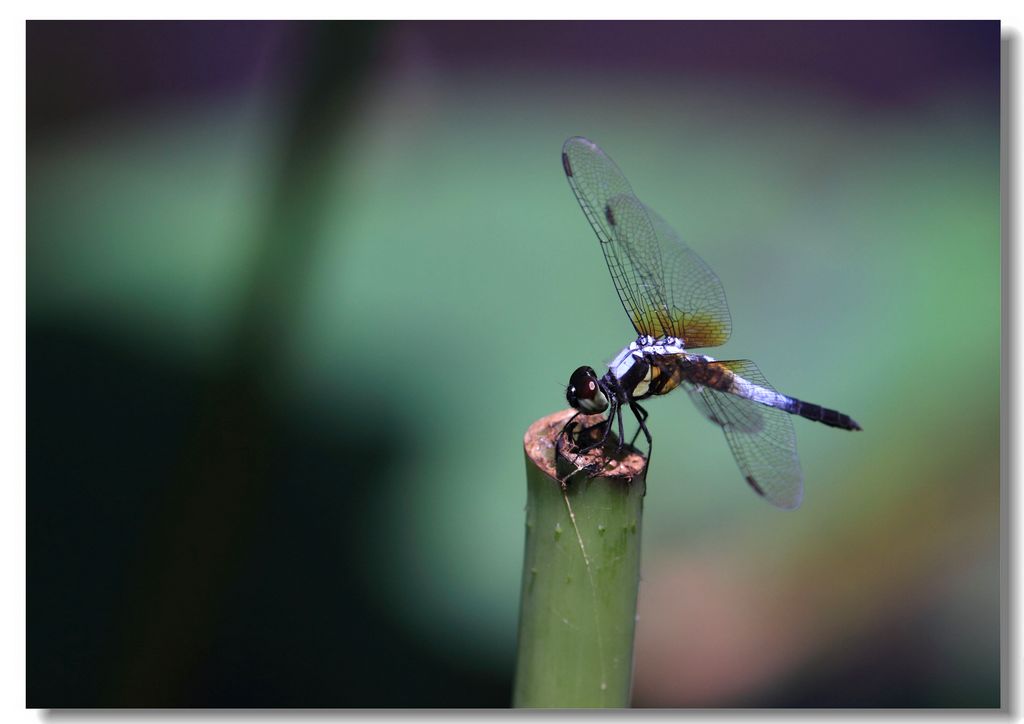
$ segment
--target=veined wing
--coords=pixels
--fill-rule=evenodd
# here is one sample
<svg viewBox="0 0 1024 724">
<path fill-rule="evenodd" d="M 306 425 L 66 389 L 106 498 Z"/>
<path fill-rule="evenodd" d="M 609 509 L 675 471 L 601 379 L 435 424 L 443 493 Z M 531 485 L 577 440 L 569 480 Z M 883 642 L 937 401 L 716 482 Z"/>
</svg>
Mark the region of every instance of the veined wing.
<svg viewBox="0 0 1024 724">
<path fill-rule="evenodd" d="M 760 405 L 754 405 L 741 411 L 737 410 L 733 417 L 724 420 L 719 418 L 716 410 L 706 401 L 704 393 L 707 388 L 684 381 L 682 385 L 699 411 L 712 422 L 720 426 L 731 425 L 735 430 L 750 434 L 759 432 L 763 429 L 765 424 Z"/>
<path fill-rule="evenodd" d="M 635 198 L 631 186 L 617 166 L 597 145 L 582 137 L 573 137 L 565 142 L 562 153 L 563 167 L 570 185 L 585 215 L 598 238 L 617 293 L 638 334 L 657 337 L 665 335 L 664 318 L 667 313 L 667 306 L 662 287 L 660 264 L 652 269 L 648 258 L 646 265 L 635 262 L 633 257 L 644 258 L 647 248 L 630 249 L 628 239 L 624 242 L 622 237 L 614 231 L 615 221 L 614 210 L 609 211 L 609 201 L 615 198 Z M 650 220 L 640 219 L 638 223 L 647 225 L 640 234 L 633 233 L 642 244 L 656 237 Z"/>
<path fill-rule="evenodd" d="M 788 509 L 798 508 L 803 498 L 803 479 L 796 448 L 796 438 L 790 414 L 729 393 L 698 385 L 687 385 L 688 392 L 702 413 L 722 428 L 733 455 L 746 480 L 756 492 L 778 507 Z M 758 385 L 774 390 L 754 363 L 748 360 L 733 360 L 713 362 Z"/>
<path fill-rule="evenodd" d="M 669 297 L 670 313 L 674 331 L 672 335 L 684 339 L 687 349 L 719 346 L 727 341 L 731 333 L 731 317 L 724 289 L 718 277 L 704 261 L 686 245 L 676 231 L 650 207 L 645 208 L 653 224 L 661 250 L 666 289 Z"/>
<path fill-rule="evenodd" d="M 722 344 L 730 337 L 731 321 L 724 292 L 717 277 L 700 257 L 685 245 L 677 233 L 658 215 L 640 201 L 617 166 L 599 147 L 584 138 L 570 138 L 563 148 L 563 164 L 570 184 L 585 214 L 598 237 L 618 294 L 638 333 L 657 337 L 669 335 L 682 338 L 688 348 L 710 347 Z"/>
<path fill-rule="evenodd" d="M 608 200 L 606 216 L 615 222 L 612 228 L 634 267 L 647 271 L 637 277 L 656 293 L 650 296 L 659 301 L 657 318 L 660 333 L 682 338 L 688 349 L 719 346 L 727 341 L 731 332 L 731 317 L 720 280 L 701 258 L 685 245 L 677 233 L 655 212 L 634 196 L 623 194 Z"/>
</svg>

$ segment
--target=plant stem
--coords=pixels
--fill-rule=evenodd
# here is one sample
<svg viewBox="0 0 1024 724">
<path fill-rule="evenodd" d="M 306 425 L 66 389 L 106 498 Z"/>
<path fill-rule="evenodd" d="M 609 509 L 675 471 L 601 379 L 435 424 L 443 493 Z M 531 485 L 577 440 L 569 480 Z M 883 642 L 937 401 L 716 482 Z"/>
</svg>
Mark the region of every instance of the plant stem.
<svg viewBox="0 0 1024 724">
<path fill-rule="evenodd" d="M 573 411 L 564 411 L 539 420 L 530 427 L 525 438 L 527 474 L 526 540 L 522 583 L 517 666 L 513 703 L 517 707 L 625 707 L 629 705 L 639 572 L 642 502 L 645 491 L 644 458 L 628 449 L 615 456 L 602 452 L 597 459 L 606 464 L 596 477 L 570 466 L 564 487 L 554 476 L 554 440 Z"/>
</svg>

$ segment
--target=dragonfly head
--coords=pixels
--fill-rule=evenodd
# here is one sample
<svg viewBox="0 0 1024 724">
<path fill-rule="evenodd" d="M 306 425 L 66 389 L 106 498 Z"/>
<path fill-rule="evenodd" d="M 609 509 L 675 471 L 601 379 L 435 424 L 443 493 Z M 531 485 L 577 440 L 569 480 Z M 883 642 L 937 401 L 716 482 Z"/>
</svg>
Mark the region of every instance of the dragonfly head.
<svg viewBox="0 0 1024 724">
<path fill-rule="evenodd" d="M 588 366 L 581 366 L 575 370 L 571 376 L 566 392 L 567 401 L 573 408 L 587 414 L 596 414 L 604 411 L 608 408 L 609 403 L 598 378 L 594 370 Z"/>
</svg>

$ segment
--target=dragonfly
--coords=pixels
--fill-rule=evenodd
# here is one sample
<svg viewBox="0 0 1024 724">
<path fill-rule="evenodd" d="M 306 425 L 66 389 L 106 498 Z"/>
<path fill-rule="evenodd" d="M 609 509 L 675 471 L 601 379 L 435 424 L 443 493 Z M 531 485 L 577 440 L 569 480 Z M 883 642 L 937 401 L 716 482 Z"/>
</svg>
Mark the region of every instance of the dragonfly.
<svg viewBox="0 0 1024 724">
<path fill-rule="evenodd" d="M 846 430 L 862 430 L 860 425 L 844 413 L 779 393 L 751 360 L 718 360 L 692 350 L 722 346 L 731 336 L 731 316 L 720 279 L 660 215 L 640 201 L 620 169 L 598 145 L 583 137 L 572 137 L 563 144 L 562 163 L 568 182 L 598 239 L 618 296 L 638 336 L 609 361 L 607 372 L 600 377 L 590 366 L 581 366 L 570 375 L 565 397 L 576 413 L 567 422 L 558 440 L 570 439 L 581 453 L 605 445 L 616 424 L 620 448 L 623 438 L 623 408 L 631 411 L 639 425 L 633 443 L 642 431 L 648 444 L 648 460 L 654 445 L 642 401 L 682 388 L 705 417 L 721 428 L 744 479 L 757 494 L 780 509 L 796 509 L 802 502 L 804 488 L 792 415 Z M 577 416 L 607 414 L 589 427 L 578 427 Z"/>
</svg>

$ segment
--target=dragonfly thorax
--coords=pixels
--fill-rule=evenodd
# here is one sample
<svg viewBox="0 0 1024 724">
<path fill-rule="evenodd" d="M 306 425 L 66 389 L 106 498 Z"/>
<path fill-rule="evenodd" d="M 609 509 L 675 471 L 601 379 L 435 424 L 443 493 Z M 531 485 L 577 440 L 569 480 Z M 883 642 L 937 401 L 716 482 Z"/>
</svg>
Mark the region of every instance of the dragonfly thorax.
<svg viewBox="0 0 1024 724">
<path fill-rule="evenodd" d="M 678 364 L 683 357 L 692 357 L 686 353 L 683 341 L 679 338 L 666 336 L 658 338 L 642 335 L 622 350 L 608 365 L 609 371 L 605 378 L 606 385 L 612 389 L 620 391 L 619 397 L 641 399 L 653 394 L 661 394 L 678 385 L 678 379 L 670 383 L 666 376 L 679 377 Z"/>
<path fill-rule="evenodd" d="M 646 364 L 644 359 L 649 359 L 653 356 L 659 357 L 678 356 L 685 353 L 683 340 L 673 337 L 666 337 L 656 338 L 650 336 L 642 335 L 621 350 L 608 365 L 611 374 L 620 381 L 624 381 L 633 373 L 638 364 Z"/>
</svg>

